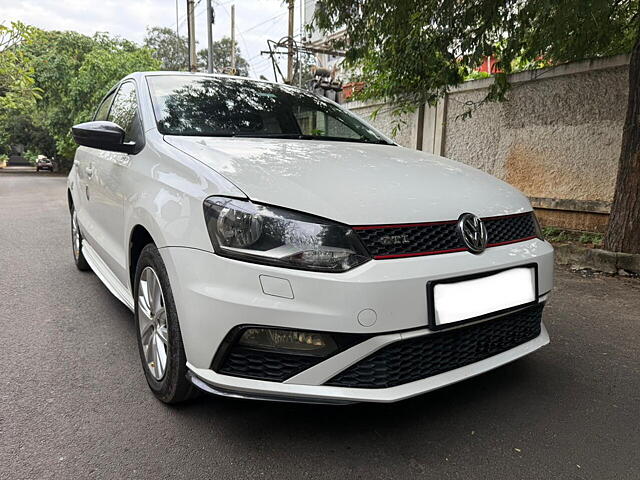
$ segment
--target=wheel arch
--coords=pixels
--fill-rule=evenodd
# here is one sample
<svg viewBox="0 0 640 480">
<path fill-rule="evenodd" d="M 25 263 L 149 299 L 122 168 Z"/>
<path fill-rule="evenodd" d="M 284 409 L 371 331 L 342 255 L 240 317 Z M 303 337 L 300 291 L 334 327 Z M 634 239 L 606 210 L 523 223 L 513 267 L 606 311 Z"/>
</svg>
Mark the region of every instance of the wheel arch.
<svg viewBox="0 0 640 480">
<path fill-rule="evenodd" d="M 134 283 L 137 264 L 141 253 L 145 246 L 149 244 L 153 244 L 157 246 L 157 244 L 149 231 L 142 224 L 136 224 L 131 230 L 128 247 L 129 267 L 129 273 L 130 287 L 133 294 Z"/>
<path fill-rule="evenodd" d="M 72 207 L 73 209 L 74 203 L 72 193 L 70 188 L 67 188 L 67 198 L 68 208 L 71 213 Z"/>
</svg>

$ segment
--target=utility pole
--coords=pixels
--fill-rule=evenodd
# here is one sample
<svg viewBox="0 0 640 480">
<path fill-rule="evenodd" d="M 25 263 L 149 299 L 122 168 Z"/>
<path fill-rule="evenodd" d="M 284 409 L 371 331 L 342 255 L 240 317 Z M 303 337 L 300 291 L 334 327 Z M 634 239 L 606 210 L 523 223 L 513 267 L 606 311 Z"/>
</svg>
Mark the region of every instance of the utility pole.
<svg viewBox="0 0 640 480">
<path fill-rule="evenodd" d="M 304 18 L 305 12 L 306 2 L 301 1 L 299 8 L 299 29 L 300 41 L 302 45 L 304 38 Z M 299 88 L 302 88 L 302 66 L 299 60 L 298 69 L 298 84 Z"/>
<path fill-rule="evenodd" d="M 234 3 L 231 7 L 231 74 L 234 75 L 236 74 L 236 62 L 235 55 L 236 51 L 235 36 L 235 7 Z"/>
<path fill-rule="evenodd" d="M 288 0 L 288 14 L 289 12 L 288 21 L 288 44 L 287 75 L 287 79 L 286 83 L 291 84 L 293 83 L 293 49 L 294 15 L 294 0 Z"/>
<path fill-rule="evenodd" d="M 213 33 L 212 31 L 215 17 L 213 9 L 211 0 L 207 0 L 207 32 L 208 46 L 207 69 L 208 73 L 213 73 Z"/>
<path fill-rule="evenodd" d="M 175 0 L 176 25 L 176 55 L 178 59 L 180 55 L 180 46 L 179 25 L 179 11 L 178 0 Z"/>
<path fill-rule="evenodd" d="M 187 22 L 188 28 L 189 50 L 189 70 L 193 72 L 197 71 L 196 46 L 195 35 L 195 20 L 194 11 L 195 9 L 194 0 L 187 0 Z"/>
</svg>

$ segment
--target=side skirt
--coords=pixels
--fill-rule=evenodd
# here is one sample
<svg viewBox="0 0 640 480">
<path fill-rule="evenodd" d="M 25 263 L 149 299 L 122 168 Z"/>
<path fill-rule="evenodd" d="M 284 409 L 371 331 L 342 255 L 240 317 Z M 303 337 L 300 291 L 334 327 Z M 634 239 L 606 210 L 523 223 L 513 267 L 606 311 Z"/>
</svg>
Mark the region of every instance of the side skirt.
<svg viewBox="0 0 640 480">
<path fill-rule="evenodd" d="M 129 291 L 118 279 L 112 272 L 86 240 L 83 240 L 82 249 L 85 258 L 93 271 L 112 294 L 133 312 L 134 310 L 134 302 L 132 294 Z"/>
</svg>

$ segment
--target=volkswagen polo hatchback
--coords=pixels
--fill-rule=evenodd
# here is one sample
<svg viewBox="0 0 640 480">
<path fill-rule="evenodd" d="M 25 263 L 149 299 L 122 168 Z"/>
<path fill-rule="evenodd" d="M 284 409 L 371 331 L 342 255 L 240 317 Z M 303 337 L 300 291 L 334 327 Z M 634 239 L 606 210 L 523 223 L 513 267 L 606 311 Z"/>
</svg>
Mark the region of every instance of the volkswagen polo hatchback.
<svg viewBox="0 0 640 480">
<path fill-rule="evenodd" d="M 529 200 L 514 188 L 482 172 L 448 159 L 403 148 L 339 105 L 290 86 L 232 77 L 182 73 L 135 73 L 122 80 L 98 105 L 93 121 L 72 127 L 78 147 L 68 182 L 73 254 L 78 269 L 94 271 L 109 290 L 134 312 L 141 362 L 149 387 L 160 400 L 171 404 L 188 398 L 199 390 L 237 397 L 334 403 L 398 401 L 482 373 L 532 352 L 550 341 L 540 318 L 553 283 L 553 249 L 542 237 Z"/>
</svg>

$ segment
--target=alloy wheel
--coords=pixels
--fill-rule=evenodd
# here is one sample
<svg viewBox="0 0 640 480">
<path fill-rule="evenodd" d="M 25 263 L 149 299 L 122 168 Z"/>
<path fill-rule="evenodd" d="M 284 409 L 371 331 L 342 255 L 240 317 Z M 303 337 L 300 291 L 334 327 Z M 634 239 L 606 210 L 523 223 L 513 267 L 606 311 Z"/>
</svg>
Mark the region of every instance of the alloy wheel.
<svg viewBox="0 0 640 480">
<path fill-rule="evenodd" d="M 147 367 L 154 378 L 159 381 L 164 377 L 167 365 L 168 349 L 168 331 L 164 295 L 158 277 L 152 267 L 145 267 L 140 276 L 138 288 L 138 321 L 144 357 Z"/>
<path fill-rule="evenodd" d="M 72 243 L 74 258 L 78 259 L 79 257 L 81 245 L 81 236 L 78 224 L 77 214 L 74 208 L 73 212 L 71 225 L 72 229 Z"/>
</svg>

